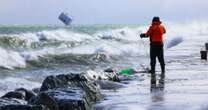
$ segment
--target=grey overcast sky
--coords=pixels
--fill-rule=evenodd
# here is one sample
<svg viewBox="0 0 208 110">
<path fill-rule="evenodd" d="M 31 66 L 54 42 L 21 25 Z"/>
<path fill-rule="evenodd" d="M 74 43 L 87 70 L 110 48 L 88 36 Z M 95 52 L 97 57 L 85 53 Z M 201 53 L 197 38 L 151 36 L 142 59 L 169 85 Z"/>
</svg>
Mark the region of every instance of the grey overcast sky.
<svg viewBox="0 0 208 110">
<path fill-rule="evenodd" d="M 208 19 L 208 12 L 207 14 L 208 6 L 208 0 L 0 0 L 0 24 L 23 24 L 21 25 L 30 24 L 61 24 L 57 17 L 62 11 L 68 12 L 72 16 L 74 20 L 74 24 L 144 24 L 150 20 L 156 15 L 161 17 L 163 20 L 172 21 L 183 21 L 187 20 Z"/>
</svg>

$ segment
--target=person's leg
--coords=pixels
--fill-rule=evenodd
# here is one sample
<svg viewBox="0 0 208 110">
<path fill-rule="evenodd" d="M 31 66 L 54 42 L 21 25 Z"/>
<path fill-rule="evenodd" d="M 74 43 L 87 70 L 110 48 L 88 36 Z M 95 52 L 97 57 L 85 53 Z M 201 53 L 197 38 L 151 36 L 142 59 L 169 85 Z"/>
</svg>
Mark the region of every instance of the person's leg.
<svg viewBox="0 0 208 110">
<path fill-rule="evenodd" d="M 164 54 L 163 45 L 161 45 L 159 50 L 158 53 L 159 51 L 158 55 L 158 59 L 160 63 L 161 69 L 161 79 L 159 81 L 160 84 L 164 84 L 165 74 L 165 67 Z"/>
<path fill-rule="evenodd" d="M 150 58 L 151 72 L 151 86 L 156 86 L 156 79 L 155 70 L 156 60 L 156 56 L 155 47 L 156 46 L 152 45 L 150 47 Z"/>
</svg>

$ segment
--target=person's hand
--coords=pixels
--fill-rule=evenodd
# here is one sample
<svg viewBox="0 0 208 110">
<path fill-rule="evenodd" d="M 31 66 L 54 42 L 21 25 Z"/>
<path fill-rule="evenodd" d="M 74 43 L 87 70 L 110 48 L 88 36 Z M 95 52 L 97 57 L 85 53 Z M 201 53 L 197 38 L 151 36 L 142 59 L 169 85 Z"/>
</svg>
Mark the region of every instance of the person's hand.
<svg viewBox="0 0 208 110">
<path fill-rule="evenodd" d="M 143 38 L 147 36 L 143 33 L 141 33 L 140 36 L 140 38 Z"/>
</svg>

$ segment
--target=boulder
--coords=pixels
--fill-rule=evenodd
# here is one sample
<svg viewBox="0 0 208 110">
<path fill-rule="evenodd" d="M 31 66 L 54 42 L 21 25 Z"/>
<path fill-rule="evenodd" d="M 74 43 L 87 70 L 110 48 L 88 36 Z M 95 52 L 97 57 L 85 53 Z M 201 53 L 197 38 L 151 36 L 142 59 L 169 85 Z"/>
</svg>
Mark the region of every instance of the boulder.
<svg viewBox="0 0 208 110">
<path fill-rule="evenodd" d="M 92 104 L 102 98 L 102 96 L 100 92 L 100 86 L 105 89 L 112 89 L 122 87 L 122 85 L 121 84 L 112 82 L 113 81 L 119 81 L 118 75 L 114 71 L 109 69 L 100 73 L 96 72 L 95 71 L 92 75 L 92 72 L 77 74 L 65 74 L 54 76 L 48 76 L 43 82 L 41 87 L 32 91 L 23 88 L 19 88 L 14 91 L 9 92 L 0 98 L 0 110 L 87 110 L 91 109 Z M 101 81 L 99 83 L 99 85 L 97 81 Z M 105 80 L 104 82 L 101 80 Z"/>
<path fill-rule="evenodd" d="M 43 105 L 47 107 L 51 110 L 60 110 L 58 109 L 58 105 L 55 100 L 55 99 L 48 95 L 47 93 L 43 92 L 37 95 L 37 96 L 32 98 L 29 102 L 29 104 L 36 105 Z"/>
<path fill-rule="evenodd" d="M 40 88 L 33 88 L 32 91 L 33 92 L 37 94 L 40 92 Z"/>
<path fill-rule="evenodd" d="M 81 88 L 81 90 L 85 91 L 87 96 L 90 100 L 90 101 L 94 102 L 100 99 L 101 97 L 100 89 L 98 85 L 94 82 L 88 79 L 87 78 L 84 74 L 67 74 L 65 75 L 49 76 L 44 80 L 40 89 L 40 91 L 45 91 L 53 89 L 62 88 L 72 88 L 77 87 Z"/>
<path fill-rule="evenodd" d="M 27 105 L 27 102 L 24 100 L 17 99 L 13 98 L 0 98 L 0 110 L 50 110 L 45 107 L 41 105 Z"/>
<path fill-rule="evenodd" d="M 40 105 L 8 105 L 0 107 L 0 110 L 50 110 L 44 106 Z"/>
<path fill-rule="evenodd" d="M 89 110 L 91 107 L 92 103 L 90 103 L 90 98 L 86 95 L 85 91 L 84 91 L 80 88 L 72 87 L 74 88 L 61 88 L 45 91 L 40 93 L 37 97 L 30 101 L 31 104 L 41 105 L 40 104 L 47 106 L 51 110 Z"/>
<path fill-rule="evenodd" d="M 14 98 L 24 100 L 29 101 L 30 99 L 31 98 L 37 95 L 33 92 L 29 90 L 23 88 L 19 88 L 14 91 L 9 92 L 2 96 L 1 98 Z"/>
<path fill-rule="evenodd" d="M 113 73 L 115 71 L 111 68 L 108 68 L 104 70 L 104 72 Z"/>
<path fill-rule="evenodd" d="M 28 101 L 33 97 L 37 96 L 36 95 L 36 93 L 30 90 L 28 90 L 24 88 L 19 88 L 15 90 L 15 91 L 24 93 L 25 95 L 25 100 Z"/>
<path fill-rule="evenodd" d="M 24 100 L 23 100 L 12 98 L 0 98 L 0 108 L 1 106 L 10 105 L 25 105 L 28 103 Z"/>
<path fill-rule="evenodd" d="M 24 92 L 20 91 L 13 91 L 9 92 L 2 96 L 1 98 L 13 98 L 25 100 L 26 95 L 25 94 Z"/>
<path fill-rule="evenodd" d="M 102 96 L 100 92 L 100 87 L 98 83 L 96 81 L 101 80 L 99 79 L 104 79 L 105 81 L 109 80 L 112 82 L 102 82 L 103 88 L 111 89 L 112 88 L 118 88 L 122 87 L 122 85 L 118 83 L 114 83 L 111 81 L 118 81 L 118 75 L 114 72 L 109 70 L 109 71 L 104 72 L 100 73 L 94 72 L 92 75 L 92 72 L 78 74 L 74 74 L 70 73 L 71 74 L 65 74 L 54 76 L 53 75 L 46 77 L 42 84 L 37 96 L 32 98 L 29 100 L 29 104 L 36 105 L 43 105 L 47 107 L 51 110 L 86 110 L 90 109 L 93 103 L 99 100 Z M 111 84 L 110 87 L 106 87 L 110 84 Z"/>
<path fill-rule="evenodd" d="M 52 110 L 85 110 L 90 109 L 91 105 L 95 102 L 101 99 L 102 96 L 100 92 L 100 89 L 97 83 L 87 78 L 84 73 L 80 73 L 82 74 L 65 74 L 54 76 L 48 76 L 43 82 L 38 95 L 30 100 L 29 103 L 35 105 L 44 105 L 51 109 Z"/>
</svg>

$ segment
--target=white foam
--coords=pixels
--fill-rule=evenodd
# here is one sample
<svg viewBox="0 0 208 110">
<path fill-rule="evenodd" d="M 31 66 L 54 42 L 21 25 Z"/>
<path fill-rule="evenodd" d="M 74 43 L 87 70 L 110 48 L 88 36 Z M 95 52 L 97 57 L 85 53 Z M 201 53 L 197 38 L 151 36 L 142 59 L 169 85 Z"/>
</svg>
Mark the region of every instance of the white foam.
<svg viewBox="0 0 208 110">
<path fill-rule="evenodd" d="M 47 31 L 38 32 L 37 34 L 36 34 L 39 39 L 50 40 L 65 41 L 80 42 L 87 40 L 92 40 L 96 38 L 87 34 L 71 32 L 72 31 L 63 30 L 59 29 L 61 30 Z"/>
<path fill-rule="evenodd" d="M 119 55 L 123 56 L 138 55 L 148 55 L 149 49 L 149 39 L 141 39 L 139 36 L 140 33 L 145 32 L 148 28 L 148 26 L 141 26 L 137 28 L 132 28 L 124 27 L 124 28 L 107 31 L 98 32 L 92 35 L 85 34 L 72 32 L 71 31 L 63 30 L 44 31 L 36 33 L 27 33 L 15 36 L 27 41 L 28 45 L 32 42 L 42 42 L 41 40 L 69 41 L 76 42 L 88 42 L 74 47 L 68 47 L 64 45 L 57 47 L 44 47 L 43 49 L 35 50 L 27 50 L 20 52 L 13 50 L 8 50 L 0 48 L 1 55 L 0 56 L 0 66 L 5 68 L 12 69 L 19 67 L 26 67 L 26 61 L 31 60 L 39 60 L 39 57 L 50 55 L 73 54 L 93 54 L 100 53 L 108 55 Z M 165 34 L 165 38 L 166 44 L 175 44 L 170 42 L 176 39 L 181 42 L 175 43 L 181 45 L 173 45 L 170 47 L 174 47 L 174 49 L 181 49 L 182 52 L 184 47 L 187 49 L 195 49 L 200 48 L 199 46 L 201 42 L 206 42 L 208 34 L 208 22 L 191 22 L 189 23 L 168 23 L 165 25 L 167 30 L 167 34 Z M 173 53 L 169 52 L 171 55 L 175 55 L 174 51 L 171 52 Z M 87 41 L 90 40 L 90 42 Z"/>
<path fill-rule="evenodd" d="M 87 34 L 73 32 L 62 29 L 58 29 L 60 30 L 43 31 L 38 32 L 34 33 L 36 32 L 30 32 L 18 34 L 1 34 L 0 36 L 3 37 L 8 36 L 6 37 L 17 38 L 14 40 L 19 40 L 25 43 L 22 45 L 30 47 L 33 44 L 31 43 L 37 42 L 35 43 L 46 41 L 46 42 L 49 41 L 58 41 L 75 42 L 79 42 L 92 41 L 98 38 L 99 37 L 89 35 Z"/>
<path fill-rule="evenodd" d="M 115 39 L 129 41 L 133 41 L 138 40 L 139 36 L 139 32 L 137 28 L 130 28 L 126 27 L 124 28 L 118 29 L 107 31 L 98 32 L 98 33 L 94 35 L 104 39 Z"/>
<path fill-rule="evenodd" d="M 11 50 L 7 50 L 2 48 L 0 48 L 0 54 L 1 52 L 0 57 L 0 66 L 6 68 L 10 69 L 14 69 L 16 67 L 22 68 L 26 67 L 25 59 L 22 57 L 21 56 L 19 53 Z"/>
<path fill-rule="evenodd" d="M 1 79 L 0 82 L 0 92 L 1 90 L 0 95 L 1 96 L 7 92 L 11 91 L 17 88 L 25 88 L 31 90 L 34 88 L 40 87 L 41 85 L 41 84 L 36 82 L 32 82 L 22 78 L 9 77 L 5 79 Z"/>
</svg>

